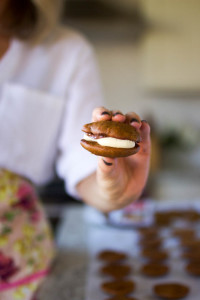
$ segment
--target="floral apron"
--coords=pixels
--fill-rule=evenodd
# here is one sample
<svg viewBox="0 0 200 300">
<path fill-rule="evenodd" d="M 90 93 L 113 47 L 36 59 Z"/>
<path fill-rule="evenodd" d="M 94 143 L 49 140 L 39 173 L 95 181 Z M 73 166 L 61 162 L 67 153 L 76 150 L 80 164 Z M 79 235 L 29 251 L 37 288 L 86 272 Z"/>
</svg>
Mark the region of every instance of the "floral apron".
<svg viewBox="0 0 200 300">
<path fill-rule="evenodd" d="M 54 255 L 54 247 L 50 229 L 40 202 L 34 188 L 30 182 L 19 176 L 10 172 L 4 170 L 0 170 L 0 300 L 33 300 L 35 292 L 49 271 L 50 264 Z"/>
</svg>

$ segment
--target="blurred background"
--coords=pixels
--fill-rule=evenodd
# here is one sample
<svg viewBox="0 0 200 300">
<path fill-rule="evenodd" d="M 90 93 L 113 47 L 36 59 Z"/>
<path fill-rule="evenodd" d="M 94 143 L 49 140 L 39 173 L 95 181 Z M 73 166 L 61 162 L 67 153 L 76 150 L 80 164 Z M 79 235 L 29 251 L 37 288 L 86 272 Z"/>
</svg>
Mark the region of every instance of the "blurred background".
<svg viewBox="0 0 200 300">
<path fill-rule="evenodd" d="M 124 113 L 128 111 L 134 111 L 151 124 L 152 150 L 151 170 L 147 187 L 143 196 L 152 198 L 157 201 L 172 200 L 192 200 L 200 198 L 200 54 L 200 20 L 199 16 L 200 6 L 200 0 L 122 0 L 66 0 L 62 18 L 63 24 L 79 30 L 89 39 L 95 49 L 107 107 L 119 109 Z M 81 204 L 65 194 L 62 181 L 57 179 L 39 191 L 46 206 L 49 215 L 55 227 L 59 221 L 63 207 L 72 203 Z"/>
</svg>

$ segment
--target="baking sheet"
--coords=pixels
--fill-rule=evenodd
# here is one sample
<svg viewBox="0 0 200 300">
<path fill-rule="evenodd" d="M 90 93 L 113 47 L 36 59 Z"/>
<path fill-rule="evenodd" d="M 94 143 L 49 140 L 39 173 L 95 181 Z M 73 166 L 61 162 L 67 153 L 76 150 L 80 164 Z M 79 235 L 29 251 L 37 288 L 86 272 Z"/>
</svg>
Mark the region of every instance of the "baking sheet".
<svg viewBox="0 0 200 300">
<path fill-rule="evenodd" d="M 144 263 L 144 259 L 139 255 L 140 249 L 138 244 L 139 234 L 136 228 L 122 228 L 103 225 L 101 226 L 91 226 L 88 238 L 88 245 L 90 260 L 87 282 L 86 295 L 86 300 L 104 300 L 110 297 L 102 291 L 100 287 L 103 282 L 109 281 L 109 277 L 103 276 L 98 272 L 103 263 L 97 259 L 97 255 L 101 250 L 110 249 L 120 251 L 127 253 L 128 258 L 125 262 L 131 266 L 132 270 L 131 274 L 128 278 L 134 281 L 136 287 L 134 291 L 131 295 L 132 296 L 139 300 L 150 300 L 157 299 L 153 293 L 153 286 L 158 283 L 165 282 L 179 282 L 188 285 L 190 288 L 190 292 L 188 296 L 183 299 L 188 300 L 200 300 L 200 277 L 194 277 L 186 273 L 184 268 L 186 264 L 184 260 L 180 258 L 181 250 L 178 240 L 172 236 L 172 232 L 173 228 L 187 228 L 192 226 L 196 230 L 198 237 L 200 234 L 200 223 L 196 222 L 195 224 L 182 221 L 178 221 L 177 223 L 173 223 L 171 227 L 160 230 L 160 234 L 163 239 L 163 247 L 167 250 L 170 255 L 170 259 L 167 261 L 167 265 L 171 268 L 169 274 L 163 277 L 157 278 L 144 277 L 140 272 L 140 268 Z M 173 203 L 166 204 L 166 202 L 162 208 L 162 204 L 159 205 L 159 211 L 173 209 L 174 207 Z M 176 204 L 174 208 L 181 209 L 179 208 L 187 209 L 187 204 L 181 205 Z"/>
</svg>

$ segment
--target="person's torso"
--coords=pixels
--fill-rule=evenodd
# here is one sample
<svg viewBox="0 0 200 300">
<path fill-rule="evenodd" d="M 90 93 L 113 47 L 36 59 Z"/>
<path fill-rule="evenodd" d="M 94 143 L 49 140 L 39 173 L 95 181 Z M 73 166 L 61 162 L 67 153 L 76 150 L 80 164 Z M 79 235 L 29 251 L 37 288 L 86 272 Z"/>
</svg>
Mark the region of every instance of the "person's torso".
<svg viewBox="0 0 200 300">
<path fill-rule="evenodd" d="M 31 47 L 18 41 L 13 41 L 9 50 L 0 62 L 0 167 L 3 167 L 28 177 L 36 183 L 43 183 L 47 181 L 52 177 L 53 173 L 54 162 L 57 150 L 56 145 L 59 129 L 61 125 L 63 112 L 65 108 L 68 94 L 68 87 L 70 86 L 76 62 L 80 39 L 77 35 L 70 31 L 66 31 L 64 39 L 62 29 L 60 35 L 55 43 Z"/>
</svg>

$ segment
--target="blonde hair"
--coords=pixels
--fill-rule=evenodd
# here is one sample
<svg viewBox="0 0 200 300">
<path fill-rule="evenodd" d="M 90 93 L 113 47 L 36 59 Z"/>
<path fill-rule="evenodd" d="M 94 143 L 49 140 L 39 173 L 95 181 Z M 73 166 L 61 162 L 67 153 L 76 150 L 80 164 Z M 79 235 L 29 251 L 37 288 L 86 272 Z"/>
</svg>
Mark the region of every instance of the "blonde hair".
<svg viewBox="0 0 200 300">
<path fill-rule="evenodd" d="M 48 37 L 55 27 L 59 20 L 62 2 L 64 2 L 61 0 L 9 0 L 4 13 L 2 22 L 4 27 L 4 33 L 12 36 L 22 40 L 32 41 L 32 42 L 36 43 Z"/>
</svg>

